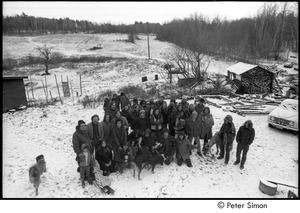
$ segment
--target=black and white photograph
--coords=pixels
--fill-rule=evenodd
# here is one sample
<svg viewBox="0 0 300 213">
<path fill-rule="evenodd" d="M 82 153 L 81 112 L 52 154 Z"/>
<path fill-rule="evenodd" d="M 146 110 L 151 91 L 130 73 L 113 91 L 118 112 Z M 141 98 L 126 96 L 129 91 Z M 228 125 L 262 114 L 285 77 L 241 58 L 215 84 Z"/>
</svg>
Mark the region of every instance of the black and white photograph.
<svg viewBox="0 0 300 213">
<path fill-rule="evenodd" d="M 298 13 L 298 2 L 212 1 L 180 2 L 70 1 L 2 1 L 2 168 L 2 198 L 7 199 L 62 199 L 120 199 L 214 199 L 218 198 L 231 199 L 293 199 L 299 196 L 298 73 L 299 26 Z M 261 202 L 253 202 L 242 208 L 259 209 L 268 207 Z M 220 205 L 216 203 L 215 208 L 230 208 L 230 204 Z"/>
</svg>

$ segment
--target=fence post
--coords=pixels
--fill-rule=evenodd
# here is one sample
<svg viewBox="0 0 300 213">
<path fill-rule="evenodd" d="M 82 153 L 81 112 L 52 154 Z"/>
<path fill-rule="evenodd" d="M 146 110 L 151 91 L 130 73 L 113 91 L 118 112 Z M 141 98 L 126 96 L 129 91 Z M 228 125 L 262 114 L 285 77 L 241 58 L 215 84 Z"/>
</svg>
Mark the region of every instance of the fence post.
<svg viewBox="0 0 300 213">
<path fill-rule="evenodd" d="M 46 74 L 45 77 L 45 85 L 47 97 L 48 99 L 48 94 L 47 83 Z"/>
<path fill-rule="evenodd" d="M 34 99 L 33 86 L 32 77 L 31 79 L 31 74 L 29 72 L 31 86 L 33 99 Z"/>
<path fill-rule="evenodd" d="M 44 84 L 42 79 L 41 79 L 44 92 L 45 94 L 47 104 L 48 102 L 48 100 L 45 88 Z"/>
<path fill-rule="evenodd" d="M 81 77 L 81 73 L 80 76 L 80 85 L 81 97 L 82 95 L 82 86 Z"/>
<path fill-rule="evenodd" d="M 58 92 L 61 103 L 62 104 L 63 104 L 60 94 L 59 88 L 56 75 L 55 74 L 55 79 Z"/>
</svg>

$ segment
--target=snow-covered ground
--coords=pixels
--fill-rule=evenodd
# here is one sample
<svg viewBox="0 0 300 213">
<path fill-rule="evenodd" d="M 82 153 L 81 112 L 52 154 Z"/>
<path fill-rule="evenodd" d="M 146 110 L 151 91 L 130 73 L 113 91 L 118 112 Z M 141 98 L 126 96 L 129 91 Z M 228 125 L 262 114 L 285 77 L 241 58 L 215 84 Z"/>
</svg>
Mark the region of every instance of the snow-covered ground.
<svg viewBox="0 0 300 213">
<path fill-rule="evenodd" d="M 94 109 L 84 108 L 77 103 L 77 97 L 64 98 L 63 105 L 59 103 L 43 108 L 31 108 L 11 114 L 3 113 L 3 198 L 36 198 L 33 186 L 29 183 L 28 172 L 29 167 L 35 163 L 35 157 L 40 154 L 44 154 L 47 164 L 47 173 L 42 175 L 38 198 L 182 198 L 271 198 L 258 189 L 260 179 L 268 177 L 277 180 L 289 181 L 298 187 L 298 137 L 289 132 L 267 127 L 267 115 L 249 115 L 245 117 L 211 106 L 211 111 L 215 120 L 213 132 L 220 130 L 224 117 L 228 114 L 232 115 L 236 130 L 249 118 L 253 121 L 256 134 L 254 142 L 250 148 L 244 170 L 240 170 L 238 166 L 234 166 L 236 147 L 235 141 L 228 166 L 224 164 L 224 160 L 218 160 L 213 157 L 200 158 L 194 151 L 191 157 L 193 167 L 189 168 L 185 165 L 179 166 L 174 162 L 167 166 L 157 166 L 153 175 L 150 170 L 142 170 L 141 181 L 132 177 L 132 171 L 128 170 L 122 174 L 114 173 L 110 175 L 111 187 L 116 190 L 114 196 L 102 194 L 99 189 L 94 186 L 87 185 L 85 189 L 81 187 L 75 156 L 72 146 L 72 135 L 78 120 L 82 119 L 89 123 L 92 114 L 97 114 L 103 119 L 102 105 Z M 104 35 L 103 49 L 96 51 L 88 51 L 92 54 L 119 57 L 125 57 L 129 60 L 93 64 L 85 63 L 76 64 L 75 68 L 61 67 L 50 70 L 51 75 L 47 77 L 48 90 L 52 91 L 52 96 L 58 97 L 56 89 L 54 73 L 60 82 L 61 74 L 66 81 L 66 76 L 72 81 L 74 93 L 79 91 L 79 72 L 83 77 L 83 95 L 95 95 L 107 89 L 117 90 L 119 87 L 130 84 L 141 84 L 141 76 L 148 76 L 149 84 L 154 83 L 154 75 L 160 71 L 160 61 L 167 59 L 166 51 L 172 46 L 168 43 L 157 41 L 152 37 L 150 41 L 152 46 L 151 56 L 158 61 L 147 62 L 147 44 L 145 36 L 141 36 L 136 45 L 114 41 L 118 39 L 126 39 L 126 35 L 114 34 L 112 35 Z M 4 36 L 4 55 L 13 55 L 18 53 L 21 58 L 31 46 L 27 42 L 54 43 L 65 54 L 75 55 L 86 54 L 85 44 L 90 44 L 89 48 L 95 46 L 100 39 L 95 34 L 95 39 L 88 35 L 74 36 L 75 42 L 70 39 L 53 35 L 49 37 L 20 38 L 21 48 L 18 52 L 12 38 Z M 44 98 L 41 80 L 45 80 L 45 76 L 32 75 L 35 89 L 34 94 L 36 99 Z M 212 64 L 212 71 L 223 72 L 229 62 L 220 61 Z M 289 188 L 279 185 L 275 198 L 286 198 Z M 77 41 L 77 49 L 73 47 Z M 211 151 L 215 154 L 215 146 Z"/>
</svg>

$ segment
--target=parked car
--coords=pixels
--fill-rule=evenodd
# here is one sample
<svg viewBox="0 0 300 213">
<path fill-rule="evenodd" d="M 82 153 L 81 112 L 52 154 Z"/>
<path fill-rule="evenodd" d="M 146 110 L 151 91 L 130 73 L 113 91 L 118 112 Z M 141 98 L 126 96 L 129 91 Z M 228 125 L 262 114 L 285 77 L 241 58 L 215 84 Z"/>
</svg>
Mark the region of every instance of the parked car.
<svg viewBox="0 0 300 213">
<path fill-rule="evenodd" d="M 292 62 L 290 63 L 286 63 L 285 62 L 284 67 L 288 68 L 292 68 L 293 67 L 293 63 Z"/>
<path fill-rule="evenodd" d="M 292 99 L 285 99 L 284 101 L 268 115 L 268 123 L 269 127 L 275 127 L 279 129 L 284 129 L 291 130 L 298 134 L 298 100 Z"/>
</svg>

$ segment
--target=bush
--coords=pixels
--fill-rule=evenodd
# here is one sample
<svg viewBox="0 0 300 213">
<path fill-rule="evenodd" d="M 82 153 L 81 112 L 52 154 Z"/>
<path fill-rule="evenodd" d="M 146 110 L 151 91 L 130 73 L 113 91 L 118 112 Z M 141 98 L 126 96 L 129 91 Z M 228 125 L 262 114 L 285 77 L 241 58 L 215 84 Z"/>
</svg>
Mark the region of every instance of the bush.
<svg viewBox="0 0 300 213">
<path fill-rule="evenodd" d="M 120 92 L 118 93 L 124 92 L 127 97 L 130 98 L 137 98 L 144 99 L 148 97 L 146 91 L 141 87 L 137 85 L 129 85 L 127 86 L 121 87 L 118 92 Z"/>
<path fill-rule="evenodd" d="M 85 109 L 87 106 L 91 106 L 93 102 L 94 104 L 95 100 L 95 99 L 91 97 L 90 98 L 88 95 L 84 96 L 84 98 L 80 100 L 77 101 L 82 104 Z"/>
</svg>

